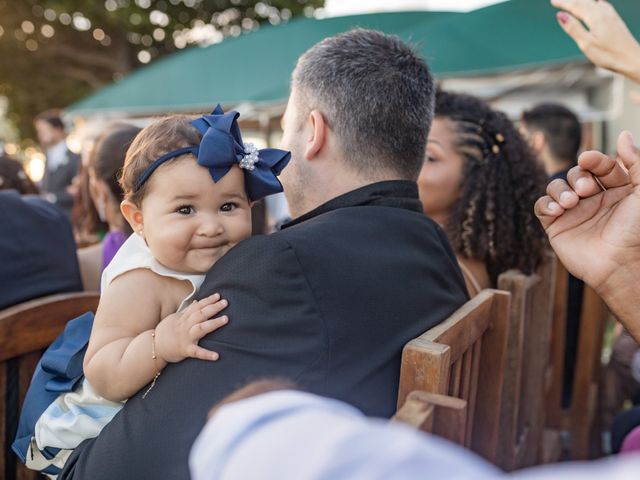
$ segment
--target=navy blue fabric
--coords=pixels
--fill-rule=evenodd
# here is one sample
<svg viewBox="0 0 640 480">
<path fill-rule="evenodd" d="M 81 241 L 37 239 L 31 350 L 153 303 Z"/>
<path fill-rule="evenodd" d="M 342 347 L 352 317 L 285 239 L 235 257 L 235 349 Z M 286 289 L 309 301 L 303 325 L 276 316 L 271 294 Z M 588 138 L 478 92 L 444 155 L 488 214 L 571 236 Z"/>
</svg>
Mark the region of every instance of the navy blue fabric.
<svg viewBox="0 0 640 480">
<path fill-rule="evenodd" d="M 46 351 L 37 366 L 25 399 L 21 413 L 16 438 L 12 446 L 13 451 L 24 461 L 35 430 L 35 425 L 42 414 L 61 393 L 72 391 L 83 378 L 83 361 L 89 338 L 94 317 L 93 313 L 88 312 L 68 322 L 64 330 Z M 54 449 L 48 452 L 54 455 L 58 452 Z"/>
<path fill-rule="evenodd" d="M 248 153 L 246 150 L 237 121 L 240 114 L 236 111 L 224 112 L 218 104 L 210 115 L 205 115 L 191 122 L 203 136 L 199 146 L 184 147 L 165 154 L 156 160 L 145 170 L 136 183 L 135 190 L 140 188 L 157 168 L 165 162 L 175 157 L 188 153 L 196 155 L 198 164 L 209 169 L 210 174 L 214 182 L 220 181 L 233 165 L 240 164 Z M 251 169 L 245 169 L 245 187 L 250 200 L 256 201 L 273 194 L 282 192 L 283 188 L 277 177 L 288 163 L 290 159 L 290 153 L 286 151 L 272 148 L 267 148 L 257 151 L 259 160 L 255 163 Z"/>
<path fill-rule="evenodd" d="M 83 290 L 77 259 L 76 247 L 69 221 L 59 208 L 45 200 L 34 196 L 20 196 L 15 190 L 1 190 L 0 198 L 0 309 L 12 306 L 25 301 L 51 294 Z"/>
</svg>

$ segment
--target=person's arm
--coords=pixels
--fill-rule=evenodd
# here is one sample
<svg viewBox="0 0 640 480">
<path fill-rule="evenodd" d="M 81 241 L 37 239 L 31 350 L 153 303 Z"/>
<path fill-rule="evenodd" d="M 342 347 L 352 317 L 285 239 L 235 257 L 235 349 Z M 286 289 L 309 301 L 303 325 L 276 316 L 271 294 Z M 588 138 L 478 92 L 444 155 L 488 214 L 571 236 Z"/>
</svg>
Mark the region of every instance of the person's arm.
<svg viewBox="0 0 640 480">
<path fill-rule="evenodd" d="M 287 480 L 321 478 L 340 480 L 363 478 L 374 480 L 388 479 L 449 478 L 498 479 L 503 477 L 498 469 L 473 453 L 445 440 L 396 423 L 366 417 L 355 408 L 343 402 L 298 391 L 287 390 L 276 381 L 261 381 L 247 386 L 226 399 L 216 408 L 192 448 L 189 461 L 192 480 L 255 478 Z"/>
<path fill-rule="evenodd" d="M 84 361 L 84 374 L 98 394 L 112 401 L 120 401 L 130 397 L 155 378 L 160 371 L 170 362 L 177 362 L 187 357 L 199 358 L 205 360 L 217 360 L 218 355 L 197 345 L 200 338 L 227 323 L 226 316 L 210 319 L 226 308 L 226 300 L 220 300 L 219 295 L 213 295 L 193 303 L 182 312 L 169 315 L 160 322 L 162 298 L 166 293 L 165 281 L 149 270 L 139 269 L 125 273 L 114 280 L 102 295 L 95 318 L 88 349 Z"/>
<path fill-rule="evenodd" d="M 640 83 L 640 45 L 632 35 L 624 22 L 611 4 L 606 1 L 582 0 L 551 0 L 552 6 L 564 10 L 557 14 L 558 21 L 567 34 L 574 40 L 582 51 L 595 65 L 623 74 L 636 82 Z"/>
<path fill-rule="evenodd" d="M 578 166 L 570 170 L 566 180 L 555 180 L 549 184 L 546 195 L 537 201 L 535 207 L 536 214 L 543 225 L 553 248 L 560 260 L 572 274 L 584 281 L 595 289 L 634 338 L 640 341 L 640 151 L 635 146 L 630 133 L 623 131 L 618 140 L 618 158 L 611 158 L 597 151 L 583 152 L 578 161 Z"/>
</svg>

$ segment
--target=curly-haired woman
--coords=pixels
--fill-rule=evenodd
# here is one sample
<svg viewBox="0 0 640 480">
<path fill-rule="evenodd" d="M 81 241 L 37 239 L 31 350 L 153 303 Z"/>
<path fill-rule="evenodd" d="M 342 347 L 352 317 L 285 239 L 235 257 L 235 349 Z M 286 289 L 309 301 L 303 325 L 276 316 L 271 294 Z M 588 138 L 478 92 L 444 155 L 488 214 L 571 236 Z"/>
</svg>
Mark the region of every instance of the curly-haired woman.
<svg viewBox="0 0 640 480">
<path fill-rule="evenodd" d="M 424 211 L 446 230 L 463 272 L 471 296 L 475 295 L 483 288 L 495 287 L 499 274 L 510 269 L 517 269 L 527 274 L 532 273 L 542 260 L 546 246 L 544 233 L 533 212 L 533 206 L 537 198 L 544 193 L 546 177 L 526 142 L 506 115 L 493 109 L 478 99 L 468 95 L 439 91 L 437 95 L 435 116 L 428 140 L 425 162 L 418 181 Z"/>
</svg>

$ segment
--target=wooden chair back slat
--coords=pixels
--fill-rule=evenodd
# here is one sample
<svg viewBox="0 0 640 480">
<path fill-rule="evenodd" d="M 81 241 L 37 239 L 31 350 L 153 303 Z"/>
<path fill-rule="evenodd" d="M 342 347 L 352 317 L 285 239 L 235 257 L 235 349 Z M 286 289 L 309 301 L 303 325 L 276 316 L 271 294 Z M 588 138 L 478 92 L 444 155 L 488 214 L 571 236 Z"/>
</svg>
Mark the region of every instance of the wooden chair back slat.
<svg viewBox="0 0 640 480">
<path fill-rule="evenodd" d="M 540 463 L 541 451 L 544 441 L 544 430 L 546 410 L 546 374 L 549 362 L 554 313 L 554 301 L 557 261 L 555 254 L 539 269 L 540 283 L 533 289 L 528 314 L 525 333 L 523 380 L 520 396 L 520 405 L 521 411 L 518 433 L 521 439 L 518 443 L 518 450 L 514 467 L 519 468 L 527 467 Z"/>
<path fill-rule="evenodd" d="M 443 401 L 440 397 L 434 410 L 433 428 L 435 433 L 453 439 L 459 443 L 470 447 L 491 461 L 495 461 L 499 428 L 499 416 L 503 382 L 502 373 L 506 356 L 509 302 L 509 293 L 494 290 L 485 290 L 469 301 L 445 321 L 407 344 L 403 351 L 398 402 L 401 411 L 411 392 L 420 391 L 452 398 L 458 413 L 451 413 L 452 400 Z M 457 419 L 459 429 L 453 432 L 451 416 Z M 460 407 L 464 403 L 464 421 L 460 421 Z"/>
<path fill-rule="evenodd" d="M 465 433 L 465 440 L 466 438 L 465 446 L 469 448 L 471 446 L 472 430 L 475 421 L 476 405 L 480 364 L 482 345 L 482 337 L 473 345 L 471 353 L 472 360 L 470 389 L 469 398 L 467 399 L 468 405 L 468 421 Z"/>
<path fill-rule="evenodd" d="M 500 419 L 504 382 L 504 370 L 505 366 L 509 324 L 508 320 L 510 305 L 510 294 L 499 290 L 495 294 L 492 316 L 491 327 L 482 338 L 480 357 L 482 363 L 479 369 L 474 422 L 472 432 L 471 448 L 488 460 L 495 464 L 497 462 L 498 442 L 500 435 Z"/>
<path fill-rule="evenodd" d="M 39 474 L 26 468 L 9 449 L 17 429 L 17 419 L 34 371 L 43 350 L 47 348 L 62 331 L 68 321 L 88 311 L 96 312 L 99 299 L 98 293 L 78 292 L 65 294 L 53 295 L 29 301 L 0 311 L 0 478 L 7 480 L 34 480 L 42 478 Z"/>
<path fill-rule="evenodd" d="M 566 337 L 567 309 L 568 271 L 559 262 L 556 274 L 556 289 L 550 363 L 547 374 L 546 423 L 547 427 L 545 444 L 554 445 L 555 449 L 547 448 L 541 455 L 543 462 L 557 461 L 562 453 L 560 446 L 560 432 L 567 429 L 571 436 L 571 448 L 570 455 L 572 460 L 583 460 L 598 456 L 600 449 L 598 434 L 598 390 L 601 371 L 601 355 L 608 313 L 606 305 L 593 289 L 584 284 L 575 363 L 575 369 L 572 388 L 571 403 L 568 408 L 563 408 L 562 401 Z"/>
<path fill-rule="evenodd" d="M 546 425 L 558 430 L 563 427 L 562 395 L 563 389 L 563 378 L 565 358 L 567 311 L 568 273 L 566 269 L 561 263 L 557 261 L 555 281 L 555 288 L 549 365 L 546 377 Z"/>
<path fill-rule="evenodd" d="M 551 330 L 556 261 L 554 256 L 550 256 L 535 274 L 527 276 L 517 271 L 506 272 L 499 277 L 498 288 L 511 292 L 512 298 L 510 316 L 509 336 L 500 422 L 501 432 L 498 459 L 498 466 L 509 471 L 531 465 L 536 463 L 544 429 L 545 397 L 545 380 L 548 363 Z"/>
<path fill-rule="evenodd" d="M 454 362 L 452 366 L 453 372 L 449 383 L 450 383 L 448 391 L 452 397 L 460 397 L 460 389 L 463 378 L 462 377 L 462 359 L 457 360 L 459 361 Z"/>
<path fill-rule="evenodd" d="M 598 423 L 596 416 L 598 409 L 598 390 L 601 371 L 601 358 L 607 315 L 607 309 L 606 305 L 594 290 L 585 284 L 583 292 L 583 298 L 579 332 L 578 345 L 570 411 L 568 415 L 571 427 L 571 456 L 573 460 L 585 460 L 597 456 L 599 448 L 596 427 Z"/>
</svg>

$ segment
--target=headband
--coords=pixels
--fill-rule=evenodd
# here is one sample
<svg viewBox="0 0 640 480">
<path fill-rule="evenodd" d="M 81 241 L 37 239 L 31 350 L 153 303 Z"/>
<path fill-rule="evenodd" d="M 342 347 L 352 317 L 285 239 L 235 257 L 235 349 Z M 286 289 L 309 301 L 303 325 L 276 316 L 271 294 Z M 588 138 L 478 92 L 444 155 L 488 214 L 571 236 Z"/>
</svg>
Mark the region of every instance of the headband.
<svg viewBox="0 0 640 480">
<path fill-rule="evenodd" d="M 253 143 L 243 143 L 237 120 L 240 114 L 234 110 L 225 114 L 219 104 L 210 115 L 205 115 L 190 123 L 203 135 L 199 145 L 183 147 L 167 153 L 156 160 L 146 168 L 136 183 L 134 191 L 138 191 L 157 168 L 170 159 L 186 154 L 191 154 L 195 156 L 198 164 L 208 169 L 213 181 L 218 182 L 236 164 L 245 171 L 245 185 L 250 201 L 255 201 L 272 194 L 282 192 L 283 188 L 277 177 L 288 163 L 290 159 L 290 152 L 278 149 L 268 148 L 258 150 Z"/>
</svg>

